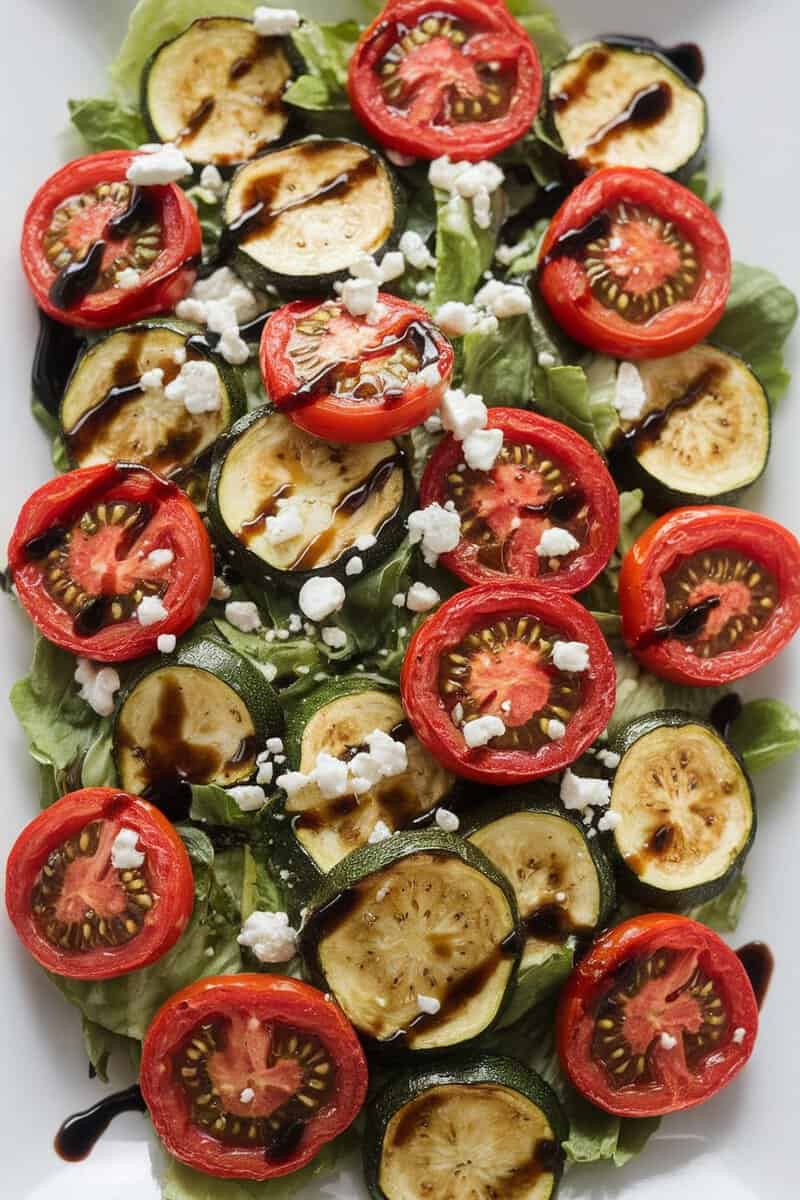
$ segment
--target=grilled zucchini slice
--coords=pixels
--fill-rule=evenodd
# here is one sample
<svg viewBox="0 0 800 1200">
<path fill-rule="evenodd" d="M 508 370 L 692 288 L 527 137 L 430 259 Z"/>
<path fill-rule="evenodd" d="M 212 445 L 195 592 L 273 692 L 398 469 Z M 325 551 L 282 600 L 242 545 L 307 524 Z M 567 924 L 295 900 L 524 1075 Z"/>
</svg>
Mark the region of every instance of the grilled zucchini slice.
<svg viewBox="0 0 800 1200">
<path fill-rule="evenodd" d="M 207 453 L 220 435 L 245 411 L 244 391 L 236 373 L 177 328 L 159 324 L 142 324 L 114 331 L 91 344 L 79 358 L 68 381 L 60 409 L 61 429 L 71 462 L 76 468 L 112 462 L 139 463 L 168 478 L 181 475 Z M 163 389 L 177 377 L 182 367 L 175 359 L 185 354 L 187 361 L 209 361 L 217 371 L 219 409 L 191 414 L 182 399 L 168 399 Z M 138 385 L 143 374 L 154 369 L 163 370 L 163 388 L 146 390 Z"/>
<path fill-rule="evenodd" d="M 143 114 L 153 140 L 177 144 L 190 163 L 229 167 L 251 160 L 276 143 L 286 132 L 290 111 L 282 99 L 284 88 L 293 76 L 291 43 L 287 38 L 258 36 L 251 21 L 222 16 L 195 20 L 184 32 L 159 47 L 150 58 L 143 72 L 141 102 Z"/>
<path fill-rule="evenodd" d="M 232 267 L 253 286 L 277 285 L 282 291 L 321 293 L 346 275 L 349 267 L 361 253 L 376 254 L 387 246 L 400 221 L 401 192 L 387 164 L 376 152 L 356 142 L 343 139 L 309 138 L 272 152 L 240 168 L 233 177 L 223 208 L 223 244 L 232 252 Z"/>
<path fill-rule="evenodd" d="M 680 711 L 661 711 L 634 720 L 621 731 L 612 747 L 622 756 L 613 781 L 609 811 L 621 818 L 610 839 L 618 862 L 620 887 L 653 906 L 672 909 L 702 903 L 718 896 L 742 867 L 756 832 L 755 796 L 743 763 L 712 727 Z"/>
<path fill-rule="evenodd" d="M 561 1144 L 568 1136 L 568 1123 L 555 1093 L 543 1079 L 516 1060 L 486 1055 L 460 1059 L 457 1065 L 447 1059 L 396 1077 L 368 1106 L 363 1148 L 365 1180 L 372 1200 L 553 1200 L 565 1162 Z"/>
<path fill-rule="evenodd" d="M 174 654 L 150 662 L 122 694 L 118 702 L 113 724 L 113 752 L 122 789 L 133 794 L 152 795 L 179 782 L 228 786 L 250 779 L 255 769 L 255 761 L 267 738 L 282 733 L 283 720 L 277 695 L 261 673 L 240 654 L 210 639 L 198 639 L 179 648 Z"/>
<path fill-rule="evenodd" d="M 214 533 L 247 575 L 297 589 L 313 574 L 344 576 L 348 559 L 360 556 L 367 571 L 387 557 L 401 541 L 414 492 L 403 453 L 392 440 L 351 445 L 328 443 L 300 430 L 284 415 L 266 405 L 242 418 L 217 445 L 210 477 L 208 507 Z M 302 532 L 275 544 L 268 536 L 267 518 L 282 510 L 289 503 L 302 520 Z M 355 543 L 366 534 L 377 539 L 369 549 L 360 551 Z"/>
<path fill-rule="evenodd" d="M 330 870 L 350 852 L 364 845 L 379 820 L 393 831 L 406 827 L 439 804 L 454 786 L 454 777 L 436 762 L 416 738 L 407 722 L 397 689 L 385 680 L 358 675 L 334 678 L 304 699 L 288 720 L 286 744 L 290 767 L 309 774 L 320 751 L 345 760 L 365 746 L 366 738 L 377 728 L 404 742 L 408 759 L 408 771 L 382 780 L 365 793 L 326 800 L 315 783 L 286 800 L 284 830 L 322 874 Z"/>
<path fill-rule="evenodd" d="M 614 876 L 604 852 L 586 837 L 583 826 L 557 804 L 548 788 L 537 786 L 506 791 L 471 810 L 464 833 L 513 884 L 525 937 L 521 969 L 545 963 L 571 936 L 588 935 L 606 920 L 615 904 Z"/>
<path fill-rule="evenodd" d="M 704 97 L 680 71 L 652 46 L 620 45 L 602 41 L 595 41 L 574 47 L 565 60 L 552 69 L 547 95 L 551 120 L 568 156 L 587 172 L 611 165 L 652 168 L 669 175 L 688 175 L 703 158 L 707 127 L 707 112 Z"/>
<path fill-rule="evenodd" d="M 628 488 L 642 487 L 648 509 L 660 513 L 681 505 L 731 501 L 759 478 L 766 466 L 770 444 L 770 410 L 765 390 L 754 374 L 737 355 L 708 344 L 700 344 L 682 353 L 637 364 L 647 400 L 639 419 L 622 422 L 622 435 L 614 442 L 610 458 L 615 475 Z"/>
<path fill-rule="evenodd" d="M 398 834 L 353 852 L 332 869 L 311 902 L 309 915 L 301 933 L 301 948 L 309 973 L 334 997 L 362 1036 L 377 1048 L 422 1052 L 468 1043 L 489 1029 L 501 1015 L 515 980 L 521 946 L 515 898 L 509 883 L 475 847 L 440 830 Z"/>
</svg>

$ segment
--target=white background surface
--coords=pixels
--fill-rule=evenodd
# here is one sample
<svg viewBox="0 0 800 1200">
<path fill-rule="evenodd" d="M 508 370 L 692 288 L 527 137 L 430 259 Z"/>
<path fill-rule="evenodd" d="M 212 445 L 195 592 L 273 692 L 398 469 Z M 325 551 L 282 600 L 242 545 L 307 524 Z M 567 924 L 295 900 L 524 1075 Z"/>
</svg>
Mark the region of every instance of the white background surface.
<svg viewBox="0 0 800 1200">
<path fill-rule="evenodd" d="M 706 1107 L 666 1121 L 643 1155 L 626 1169 L 592 1168 L 570 1172 L 561 1196 L 640 1200 L 695 1200 L 712 1195 L 731 1200 L 797 1196 L 796 1146 L 800 1091 L 798 924 L 800 807 L 795 796 L 799 768 L 787 765 L 759 776 L 760 830 L 749 864 L 750 893 L 736 945 L 757 936 L 769 941 L 778 960 L 755 1055 L 744 1075 Z M 800 12 L 796 0 L 649 0 L 563 0 L 557 6 L 569 33 L 577 38 L 599 32 L 647 33 L 668 43 L 696 39 L 706 52 L 708 71 L 704 87 L 712 112 L 711 179 L 724 185 L 723 219 L 737 258 L 774 269 L 794 290 L 800 290 L 800 133 L 796 97 Z M 51 473 L 47 445 L 28 413 L 28 378 L 35 337 L 34 311 L 17 264 L 17 243 L 23 212 L 34 189 L 71 151 L 61 134 L 66 122 L 66 99 L 104 91 L 103 72 L 121 38 L 130 0 L 0 0 L 2 51 L 0 82 L 2 189 L 0 196 L 0 327 L 3 331 L 0 455 L 0 546 L 4 548 L 20 504 Z M 88 1080 L 76 1016 L 19 947 L 2 913 L 0 936 L 3 989 L 3 1034 L 0 1065 L 0 1193 L 11 1200 L 146 1200 L 160 1195 L 151 1175 L 144 1120 L 136 1114 L 118 1119 L 87 1163 L 63 1165 L 50 1148 L 61 1118 L 101 1097 L 104 1085 Z M 30 628 L 8 599 L 0 595 L 0 731 L 4 784 L 0 840 L 2 862 L 18 830 L 36 811 L 35 779 L 25 746 L 6 699 L 12 681 L 28 668 Z M 749 494 L 748 504 L 800 530 L 800 372 L 777 417 L 768 479 Z M 800 646 L 796 645 L 748 685 L 750 695 L 781 695 L 800 707 Z M 305 4 L 332 20 L 345 8 L 346 0 Z"/>
</svg>

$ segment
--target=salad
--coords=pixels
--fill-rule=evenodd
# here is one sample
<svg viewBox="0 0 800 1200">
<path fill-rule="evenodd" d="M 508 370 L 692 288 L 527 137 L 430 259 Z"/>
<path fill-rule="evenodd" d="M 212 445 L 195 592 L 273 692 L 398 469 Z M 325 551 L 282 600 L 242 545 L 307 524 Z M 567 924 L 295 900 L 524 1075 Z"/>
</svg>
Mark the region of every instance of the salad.
<svg viewBox="0 0 800 1200">
<path fill-rule="evenodd" d="M 42 323 L 33 370 L 33 414 L 51 439 L 55 473 L 20 507 L 3 586 L 34 624 L 34 662 L 11 696 L 38 771 L 41 810 L 20 833 L 7 862 L 7 911 L 23 945 L 80 1013 L 91 1074 L 136 1073 L 138 1083 L 66 1121 L 56 1142 L 65 1158 L 83 1157 L 116 1111 L 146 1111 L 164 1150 L 164 1200 L 281 1200 L 308 1183 L 321 1195 L 389 1200 L 547 1200 L 571 1163 L 631 1160 L 667 1115 L 702 1103 L 735 1078 L 755 1049 L 766 965 L 758 947 L 731 950 L 758 824 L 753 775 L 800 747 L 800 717 L 779 699 L 742 700 L 735 686 L 782 651 L 800 626 L 800 544 L 788 529 L 739 505 L 766 468 L 777 404 L 790 383 L 781 352 L 798 316 L 795 298 L 769 271 L 733 262 L 707 168 L 701 50 L 615 34 L 570 47 L 552 11 L 534 0 L 394 0 L 335 25 L 241 0 L 139 0 L 112 71 L 113 96 L 68 103 L 85 151 L 42 183 L 25 214 L 21 262 Z"/>
</svg>

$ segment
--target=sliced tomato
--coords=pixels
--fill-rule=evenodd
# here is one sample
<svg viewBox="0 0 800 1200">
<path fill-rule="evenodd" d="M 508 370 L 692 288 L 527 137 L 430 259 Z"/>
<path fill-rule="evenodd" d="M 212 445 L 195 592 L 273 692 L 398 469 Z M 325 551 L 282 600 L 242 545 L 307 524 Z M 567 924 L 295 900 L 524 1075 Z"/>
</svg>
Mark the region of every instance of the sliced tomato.
<svg viewBox="0 0 800 1200">
<path fill-rule="evenodd" d="M 71 161 L 55 173 L 36 192 L 25 215 L 21 245 L 22 267 L 39 308 L 62 323 L 91 328 L 106 328 L 172 309 L 193 285 L 202 244 L 201 231 L 196 210 L 181 188 L 174 184 L 136 188 L 126 181 L 126 173 L 135 154 L 115 149 Z M 121 272 L 130 268 L 139 275 L 132 287 L 120 286 Z"/>
<path fill-rule="evenodd" d="M 6 878 L 6 906 L 19 938 L 37 962 L 49 971 L 65 977 L 88 980 L 112 978 L 145 966 L 163 956 L 181 935 L 191 916 L 194 898 L 193 873 L 184 845 L 171 823 L 156 808 L 140 798 L 109 788 L 87 788 L 68 794 L 53 803 L 22 830 L 9 855 Z M 143 858 L 139 866 L 127 868 L 114 866 L 114 842 L 122 830 Z"/>
<path fill-rule="evenodd" d="M 454 356 L 450 342 L 431 322 L 426 310 L 392 295 L 379 294 L 379 320 L 354 317 L 338 301 L 294 301 L 271 314 L 264 327 L 260 351 L 262 377 L 269 399 L 300 427 L 315 436 L 341 442 L 369 442 L 397 436 L 420 424 L 438 407 L 452 376 Z"/>
<path fill-rule="evenodd" d="M 338 1006 L 314 988 L 295 979 L 261 973 L 205 978 L 176 993 L 158 1011 L 144 1038 L 139 1082 L 156 1131 L 171 1154 L 191 1167 L 219 1177 L 262 1180 L 294 1172 L 313 1158 L 322 1146 L 348 1127 L 362 1108 L 368 1086 L 365 1056 L 352 1026 Z"/>
<path fill-rule="evenodd" d="M 538 109 L 543 77 L 537 51 L 524 29 L 514 20 L 501 0 L 391 0 L 362 35 L 350 60 L 348 86 L 351 105 L 360 122 L 379 143 L 403 154 L 430 159 L 447 154 L 454 160 L 478 161 L 493 156 L 523 135 L 530 127 Z"/>
<path fill-rule="evenodd" d="M 800 628 L 800 544 L 792 533 L 765 516 L 737 508 L 707 506 L 674 510 L 649 526 L 623 560 L 619 588 L 623 635 L 632 652 L 653 672 L 675 682 L 698 685 L 721 685 L 750 674 L 776 656 Z"/>
<path fill-rule="evenodd" d="M 460 515 L 462 535 L 456 550 L 440 556 L 440 563 L 472 585 L 507 576 L 535 579 L 539 590 L 575 593 L 588 585 L 606 566 L 616 545 L 619 523 L 619 500 L 616 487 L 601 458 L 581 436 L 560 423 L 516 408 L 490 408 L 487 427 L 503 431 L 503 447 L 493 468 L 487 472 L 470 470 L 462 460 L 462 445 L 451 436 L 444 438 L 429 460 L 420 487 L 420 505 L 452 501 Z M 538 553 L 544 531 L 553 528 L 566 530 L 579 545 L 561 556 Z"/>
<path fill-rule="evenodd" d="M 557 1044 L 562 1065 L 573 1085 L 594 1104 L 611 1113 L 633 1117 L 662 1115 L 701 1104 L 730 1082 L 746 1063 L 754 1047 L 758 1024 L 758 1007 L 748 976 L 734 951 L 707 927 L 685 917 L 655 913 L 629 919 L 598 939 L 570 976 L 561 994 L 557 1016 Z"/>
<path fill-rule="evenodd" d="M 159 634 L 181 634 L 193 624 L 209 601 L 213 579 L 213 552 L 203 521 L 185 494 L 176 486 L 142 467 L 119 464 L 103 464 L 75 470 L 53 479 L 35 491 L 22 508 L 8 547 L 8 559 L 19 599 L 40 631 L 57 646 L 99 661 L 124 661 L 155 651 Z M 151 624 L 140 623 L 138 607 L 146 598 L 158 599 L 167 615 Z M 165 563 L 162 556 L 148 557 L 156 550 L 168 550 L 173 557 Z"/>
<path fill-rule="evenodd" d="M 574 761 L 606 727 L 615 703 L 615 676 L 613 660 L 597 623 L 582 606 L 566 595 L 543 591 L 533 584 L 516 581 L 497 581 L 470 588 L 449 599 L 419 627 L 408 646 L 401 677 L 402 704 L 419 740 L 446 768 L 463 777 L 503 786 L 548 775 Z M 581 642 L 588 652 L 588 667 L 581 672 L 558 669 L 552 659 L 555 642 Z M 467 724 L 487 715 L 501 720 L 505 730 L 483 746 L 470 747 L 466 740 Z"/>
<path fill-rule="evenodd" d="M 689 190 L 653 170 L 613 167 L 600 170 L 578 185 L 553 218 L 543 241 L 539 263 L 539 287 L 556 320 L 569 335 L 596 350 L 627 359 L 668 356 L 696 344 L 712 330 L 722 315 L 730 289 L 731 261 L 728 240 L 714 213 Z"/>
</svg>

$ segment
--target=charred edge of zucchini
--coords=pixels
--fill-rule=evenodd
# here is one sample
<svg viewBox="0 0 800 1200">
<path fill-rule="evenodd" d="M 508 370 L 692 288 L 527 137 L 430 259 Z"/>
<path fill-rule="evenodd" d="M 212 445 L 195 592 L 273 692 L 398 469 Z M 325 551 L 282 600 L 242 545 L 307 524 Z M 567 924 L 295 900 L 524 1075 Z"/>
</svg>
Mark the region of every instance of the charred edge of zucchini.
<svg viewBox="0 0 800 1200">
<path fill-rule="evenodd" d="M 233 269 L 252 287 L 263 290 L 269 286 L 278 287 L 282 294 L 301 296 L 322 294 L 349 277 L 349 261 L 331 270 L 322 270 L 310 260 L 308 272 L 297 273 L 268 266 L 249 253 L 236 230 L 239 222 L 251 209 L 246 207 L 234 213 L 230 211 L 234 190 L 245 173 L 265 165 L 271 154 L 289 152 L 308 145 L 317 146 L 321 143 L 354 145 L 378 162 L 386 177 L 392 209 L 383 241 L 368 252 L 377 258 L 396 246 L 405 226 L 407 193 L 388 161 L 372 146 L 352 138 L 334 136 L 322 138 L 311 135 L 273 149 L 251 162 L 242 164 L 233 174 L 222 207 L 223 229 L 221 246 Z M 352 262 L 362 253 L 364 248 L 358 245 L 353 247 Z"/>
<path fill-rule="evenodd" d="M 120 724 L 127 704 L 132 701 L 139 686 L 150 676 L 176 668 L 187 668 L 204 673 L 227 686 L 237 697 L 249 715 L 253 726 L 254 748 L 250 758 L 253 764 L 248 772 L 233 782 L 242 784 L 255 773 L 255 758 L 263 748 L 268 737 L 281 734 L 283 727 L 283 713 L 278 695 L 261 672 L 243 656 L 231 648 L 211 638 L 199 637 L 180 645 L 174 653 L 146 660 L 142 667 L 118 695 L 112 726 L 112 752 L 118 775 L 123 780 L 123 773 L 120 752 Z"/>
<path fill-rule="evenodd" d="M 146 127 L 151 138 L 158 143 L 175 140 L 163 136 L 153 115 L 149 93 L 152 73 L 158 66 L 158 59 L 166 49 L 184 39 L 194 26 L 222 20 L 252 26 L 252 22 L 246 18 L 219 16 L 198 17 L 179 33 L 159 45 L 146 60 L 142 70 L 139 94 L 140 110 Z M 302 134 L 307 126 L 302 111 L 280 100 L 285 116 L 284 127 L 280 134 L 266 145 L 258 149 L 256 154 L 229 163 L 215 162 L 223 178 L 229 179 L 238 168 L 269 150 L 276 149 Z M 298 51 L 291 36 L 269 38 L 280 44 L 290 70 L 285 86 L 308 69 L 305 61 Z M 213 160 L 206 158 L 194 158 L 188 148 L 184 148 L 184 153 L 198 177 L 204 165 Z M 204 117 L 202 104 L 197 111 L 201 122 Z"/>
<path fill-rule="evenodd" d="M 291 769 L 299 769 L 302 750 L 303 733 L 311 718 L 321 709 L 333 701 L 349 695 L 354 695 L 367 691 L 381 691 L 399 698 L 399 689 L 392 681 L 365 672 L 355 675 L 334 677 L 321 684 L 317 689 L 302 699 L 287 718 L 285 742 L 286 752 Z"/>
<path fill-rule="evenodd" d="M 687 505 L 730 504 L 761 478 L 767 466 L 771 445 L 771 412 L 767 394 L 760 380 L 741 356 L 727 348 L 709 343 L 701 343 L 689 350 L 667 358 L 650 360 L 637 365 L 649 398 L 650 382 L 658 379 L 658 372 L 669 370 L 669 365 L 681 360 L 699 359 L 695 379 L 700 382 L 707 375 L 709 385 L 724 385 L 725 379 L 713 378 L 723 359 L 729 360 L 728 387 L 751 387 L 750 403 L 753 418 L 761 427 L 761 436 L 757 445 L 748 430 L 741 434 L 747 445 L 758 457 L 751 470 L 740 475 L 739 479 L 704 491 L 692 490 L 687 481 L 680 486 L 671 486 L 666 471 L 656 476 L 654 463 L 649 470 L 639 455 L 661 444 L 658 427 L 640 452 L 637 431 L 647 419 L 660 411 L 680 418 L 684 399 L 691 396 L 692 383 L 684 394 L 674 397 L 663 407 L 655 406 L 647 410 L 640 421 L 623 423 L 623 431 L 617 435 L 608 450 L 609 465 L 616 480 L 623 490 L 641 489 L 644 493 L 645 507 L 656 515 Z M 713 479 L 714 462 L 699 465 L 697 475 L 705 480 Z M 702 401 L 707 393 L 699 393 L 696 400 L 685 407 L 683 419 L 691 421 L 694 404 Z M 704 372 L 700 366 L 704 354 L 709 364 Z M 731 380 L 730 371 L 739 372 L 739 381 Z M 727 433 L 723 429 L 718 431 L 723 439 Z"/>
<path fill-rule="evenodd" d="M 245 414 L 247 405 L 246 393 L 240 372 L 218 355 L 200 338 L 195 338 L 196 328 L 187 323 L 166 318 L 157 318 L 109 330 L 93 341 L 84 343 L 67 379 L 60 401 L 58 415 L 62 436 L 71 467 L 80 465 L 69 442 L 75 427 L 65 428 L 65 405 L 72 389 L 80 383 L 80 377 L 95 354 L 99 354 L 109 341 L 122 335 L 139 336 L 163 330 L 176 335 L 185 346 L 192 339 L 192 349 L 216 367 L 224 394 L 222 408 L 226 410 L 224 432 Z M 171 473 L 170 477 L 188 490 L 187 481 L 203 462 L 210 458 L 216 438 L 197 454 Z M 118 457 L 130 462 L 138 461 L 128 449 Z"/>
<path fill-rule="evenodd" d="M 706 100 L 699 88 L 665 55 L 657 44 L 644 39 L 626 39 L 610 36 L 591 40 L 573 47 L 565 58 L 551 68 L 546 83 L 544 107 L 544 123 L 549 134 L 563 149 L 564 154 L 571 164 L 586 173 L 606 165 L 622 165 L 616 162 L 589 164 L 573 157 L 565 142 L 554 105 L 554 89 L 559 72 L 591 49 L 618 55 L 634 55 L 642 59 L 649 57 L 657 62 L 662 71 L 673 77 L 678 87 L 699 99 L 702 120 L 696 136 L 683 158 L 668 170 L 654 161 L 640 161 L 629 165 L 654 168 L 679 181 L 687 181 L 695 171 L 701 168 L 705 159 L 708 128 L 708 112 Z M 612 120 L 600 128 L 619 128 L 623 125 Z M 642 88 L 630 97 L 632 102 L 646 88 Z M 649 97 L 645 96 L 638 103 L 648 104 Z M 656 117 L 652 124 L 657 125 L 661 117 Z"/>
<path fill-rule="evenodd" d="M 341 553 L 335 561 L 319 567 L 302 570 L 285 570 L 272 566 L 245 546 L 229 527 L 222 513 L 219 498 L 220 481 L 228 454 L 237 441 L 260 421 L 274 415 L 283 416 L 274 406 L 267 404 L 248 413 L 220 436 L 215 446 L 209 479 L 208 498 L 208 514 L 216 542 L 242 574 L 259 584 L 267 583 L 291 591 L 298 591 L 308 579 L 318 576 L 333 576 L 343 581 L 347 580 L 346 567 L 351 558 L 360 557 L 363 564 L 363 574 L 367 574 L 388 558 L 400 544 L 406 534 L 406 520 L 414 505 L 415 490 L 407 456 L 395 442 L 404 479 L 401 500 L 393 512 L 374 532 L 376 544 L 365 551 L 353 544 Z"/>
<path fill-rule="evenodd" d="M 495 1085 L 517 1092 L 539 1109 L 553 1132 L 555 1145 L 550 1166 L 554 1181 L 550 1196 L 554 1196 L 564 1167 L 565 1159 L 561 1146 L 569 1134 L 569 1124 L 556 1093 L 542 1077 L 517 1060 L 488 1054 L 472 1054 L 457 1059 L 443 1057 L 397 1075 L 368 1102 L 362 1149 L 365 1181 L 372 1200 L 387 1200 L 380 1181 L 384 1144 L 389 1124 L 394 1116 L 433 1088 L 441 1088 L 450 1085 Z"/>
<path fill-rule="evenodd" d="M 565 931 L 563 939 L 542 939 L 552 941 L 554 949 L 571 935 L 585 936 L 595 928 L 602 927 L 610 917 L 616 905 L 616 892 L 614 872 L 606 852 L 598 843 L 598 839 L 587 839 L 587 830 L 578 817 L 566 811 L 559 802 L 554 788 L 544 783 L 503 790 L 467 809 L 462 820 L 461 834 L 470 841 L 481 830 L 506 817 L 522 813 L 555 817 L 564 822 L 578 834 L 596 875 L 598 892 L 598 909 L 596 919 L 591 926 Z M 527 934 L 530 940 L 536 940 L 535 931 Z M 521 914 L 522 925 L 527 931 L 526 918 Z M 543 901 L 543 909 L 548 910 L 548 904 Z M 524 852 L 525 847 L 519 846 L 520 852 Z M 481 850 L 491 859 L 486 849 Z"/>
<path fill-rule="evenodd" d="M 714 877 L 686 887 L 668 888 L 646 883 L 640 878 L 639 870 L 648 864 L 624 856 L 618 844 L 625 818 L 613 833 L 601 834 L 614 864 L 620 890 L 651 907 L 672 910 L 685 909 L 714 899 L 740 874 L 753 843 L 757 828 L 756 798 L 751 780 L 740 755 L 711 724 L 688 713 L 678 710 L 658 710 L 632 720 L 619 731 L 611 743 L 611 749 L 620 755 L 620 762 L 616 768 L 608 812 L 616 812 L 614 790 L 626 756 L 642 738 L 662 728 L 675 729 L 693 726 L 703 730 L 722 755 L 730 757 L 741 777 L 750 818 L 745 838 L 726 867 Z M 661 834 L 661 826 L 654 835 Z"/>
<path fill-rule="evenodd" d="M 332 991 L 320 962 L 319 947 L 327 932 L 327 919 L 337 900 L 374 874 L 417 854 L 431 854 L 453 857 L 482 875 L 501 892 L 509 908 L 513 927 L 507 939 L 508 957 L 514 961 L 501 1000 L 492 1018 L 476 1036 L 457 1043 L 459 1050 L 478 1043 L 501 1019 L 512 998 L 524 942 L 514 890 L 506 878 L 478 848 L 457 836 L 437 830 L 399 832 L 378 843 L 366 845 L 348 855 L 327 874 L 310 900 L 299 938 L 299 948 L 309 979 L 324 992 Z M 443 1053 L 441 1048 L 422 1049 L 405 1047 L 402 1041 L 378 1040 L 359 1030 L 359 1035 L 369 1050 L 387 1059 L 412 1053 L 416 1059 Z"/>
</svg>

